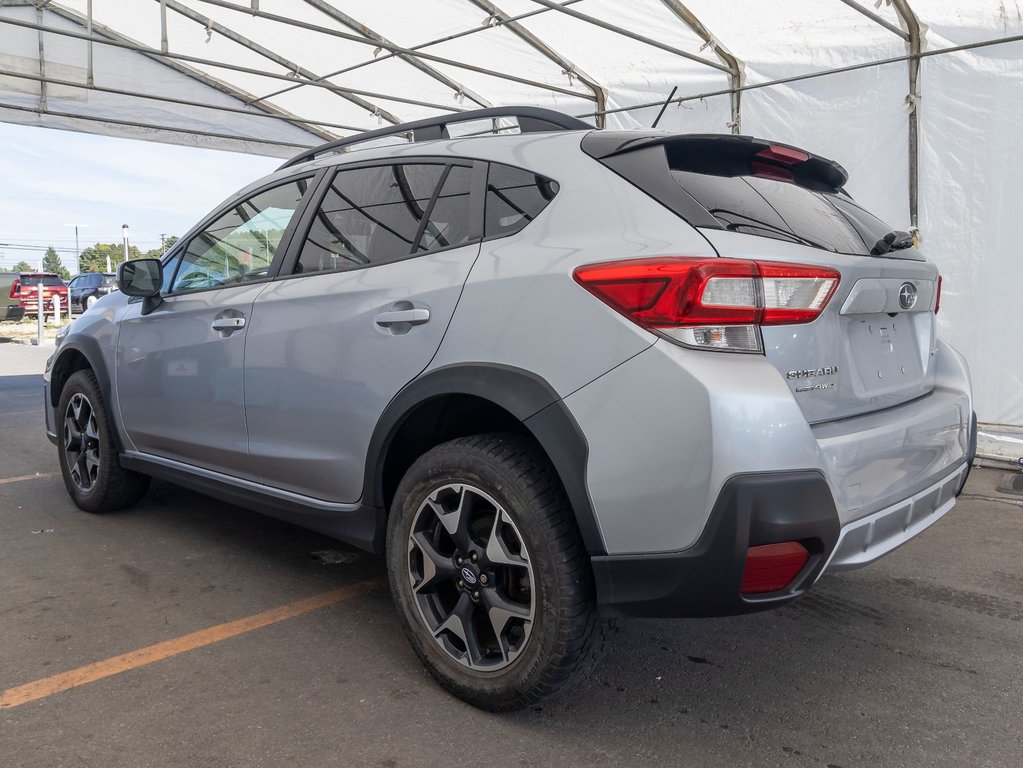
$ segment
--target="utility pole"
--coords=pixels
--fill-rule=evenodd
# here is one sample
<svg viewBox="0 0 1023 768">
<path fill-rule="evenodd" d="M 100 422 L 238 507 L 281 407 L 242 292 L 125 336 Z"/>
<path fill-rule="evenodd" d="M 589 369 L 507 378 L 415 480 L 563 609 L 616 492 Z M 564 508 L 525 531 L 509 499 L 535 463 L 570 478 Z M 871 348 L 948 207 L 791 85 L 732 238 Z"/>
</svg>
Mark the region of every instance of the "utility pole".
<svg viewBox="0 0 1023 768">
<path fill-rule="evenodd" d="M 79 243 L 79 228 L 82 227 L 84 228 L 90 226 L 87 224 L 82 225 L 76 224 L 65 224 L 64 227 L 73 227 L 75 231 L 75 242 L 76 264 L 76 273 L 80 274 L 82 270 L 81 259 L 81 251 Z"/>
<path fill-rule="evenodd" d="M 166 234 L 160 234 L 161 246 L 161 255 L 166 253 Z"/>
<path fill-rule="evenodd" d="M 129 226 L 126 224 L 122 225 L 123 245 L 123 253 L 125 263 L 129 257 L 129 246 L 128 242 L 129 234 Z M 108 256 L 107 265 L 107 271 L 111 272 L 110 262 Z"/>
</svg>

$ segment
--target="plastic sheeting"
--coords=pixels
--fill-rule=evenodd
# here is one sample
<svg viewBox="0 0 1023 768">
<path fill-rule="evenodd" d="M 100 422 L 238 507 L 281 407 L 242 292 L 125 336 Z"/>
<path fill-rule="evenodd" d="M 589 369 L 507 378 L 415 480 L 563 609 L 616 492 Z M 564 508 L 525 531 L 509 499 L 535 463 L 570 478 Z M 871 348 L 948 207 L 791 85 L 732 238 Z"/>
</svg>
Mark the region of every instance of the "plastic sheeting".
<svg viewBox="0 0 1023 768">
<path fill-rule="evenodd" d="M 0 120 L 283 156 L 327 138 L 458 109 L 507 104 L 547 105 L 595 122 L 604 110 L 607 127 L 649 127 L 673 86 L 683 100 L 666 108 L 659 127 L 677 131 L 724 132 L 734 130 L 792 143 L 840 161 L 850 172 L 849 191 L 899 228 L 910 228 L 909 62 L 900 59 L 908 54 L 906 12 L 923 24 L 923 52 L 1023 34 L 1020 6 L 998 0 L 683 0 L 557 0 L 478 0 L 91 0 L 96 37 L 117 41 L 117 47 L 93 43 L 91 71 L 83 33 L 90 0 L 39 2 L 0 0 Z M 921 58 L 916 106 L 919 123 L 919 229 L 923 248 L 945 275 L 939 329 L 970 360 L 986 452 L 1015 460 L 1023 430 L 1023 346 L 1011 337 L 1023 323 L 1023 261 L 1017 253 L 1015 224 L 1023 205 L 1023 158 L 1015 148 L 1023 114 L 1023 43 L 1015 42 Z M 740 79 L 743 87 L 736 116 L 728 89 Z M 811 74 L 858 65 L 869 66 L 807 79 Z M 85 88 L 90 71 L 97 89 Z M 135 92 L 177 101 L 141 98 Z M 788 77 L 795 81 L 758 87 Z"/>
</svg>

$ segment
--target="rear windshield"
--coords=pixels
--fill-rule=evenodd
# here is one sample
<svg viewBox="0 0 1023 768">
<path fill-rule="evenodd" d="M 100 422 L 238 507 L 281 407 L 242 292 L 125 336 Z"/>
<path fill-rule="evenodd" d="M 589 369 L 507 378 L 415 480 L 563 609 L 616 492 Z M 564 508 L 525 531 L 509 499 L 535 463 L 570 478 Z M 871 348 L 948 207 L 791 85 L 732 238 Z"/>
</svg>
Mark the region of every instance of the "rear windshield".
<svg viewBox="0 0 1023 768">
<path fill-rule="evenodd" d="M 59 276 L 53 275 L 25 275 L 20 278 L 23 285 L 28 286 L 35 286 L 41 284 L 45 286 L 63 286 L 64 282 Z"/>
<path fill-rule="evenodd" d="M 102 285 L 107 286 L 111 286 L 116 284 L 116 275 L 108 275 L 104 274 L 102 278 Z"/>
<path fill-rule="evenodd" d="M 893 229 L 843 195 L 813 191 L 789 182 L 749 176 L 720 176 L 672 169 L 671 174 L 675 181 L 699 203 L 727 230 L 792 242 L 845 254 L 869 255 L 875 243 Z"/>
</svg>

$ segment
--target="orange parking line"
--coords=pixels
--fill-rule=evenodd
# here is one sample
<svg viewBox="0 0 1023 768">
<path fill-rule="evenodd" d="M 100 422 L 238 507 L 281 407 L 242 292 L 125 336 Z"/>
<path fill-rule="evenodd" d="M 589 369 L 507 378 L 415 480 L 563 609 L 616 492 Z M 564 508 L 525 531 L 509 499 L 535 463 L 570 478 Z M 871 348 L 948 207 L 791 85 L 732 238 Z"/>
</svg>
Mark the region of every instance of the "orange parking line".
<svg viewBox="0 0 1023 768">
<path fill-rule="evenodd" d="M 46 473 L 36 473 L 36 474 L 0 479 L 0 484 L 5 484 L 35 479 L 39 479 L 53 477 L 61 474 L 58 472 L 48 472 Z"/>
<path fill-rule="evenodd" d="M 0 696 L 0 709 L 12 708 L 170 657 L 191 650 L 208 645 L 371 592 L 381 587 L 384 583 L 379 580 L 371 580 L 344 587 L 278 607 L 238 620 L 214 626 L 49 677 L 5 690 Z"/>
</svg>

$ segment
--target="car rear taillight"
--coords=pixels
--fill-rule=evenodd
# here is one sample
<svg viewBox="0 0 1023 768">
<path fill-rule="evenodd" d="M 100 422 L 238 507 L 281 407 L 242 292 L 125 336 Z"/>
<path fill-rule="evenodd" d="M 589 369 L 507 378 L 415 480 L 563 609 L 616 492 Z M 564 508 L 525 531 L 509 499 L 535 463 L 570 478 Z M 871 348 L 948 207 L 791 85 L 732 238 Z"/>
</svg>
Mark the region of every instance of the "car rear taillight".
<svg viewBox="0 0 1023 768">
<path fill-rule="evenodd" d="M 942 278 L 939 274 L 937 282 L 936 295 L 934 314 L 937 315 L 940 307 L 941 292 L 942 286 Z"/>
<path fill-rule="evenodd" d="M 12 284 L 10 298 L 14 299 L 16 298 L 20 298 L 20 292 L 21 288 L 20 281 L 21 280 L 15 279 Z"/>
<path fill-rule="evenodd" d="M 576 268 L 574 278 L 598 298 L 636 323 L 688 346 L 731 351 L 762 352 L 759 326 L 812 322 L 820 315 L 838 286 L 840 274 L 829 268 L 776 262 L 712 258 L 664 257 L 592 264 Z"/>
<path fill-rule="evenodd" d="M 801 543 L 794 541 L 749 547 L 741 584 L 741 593 L 746 594 L 758 594 L 778 591 L 788 586 L 802 570 L 809 558 L 809 552 Z"/>
</svg>

